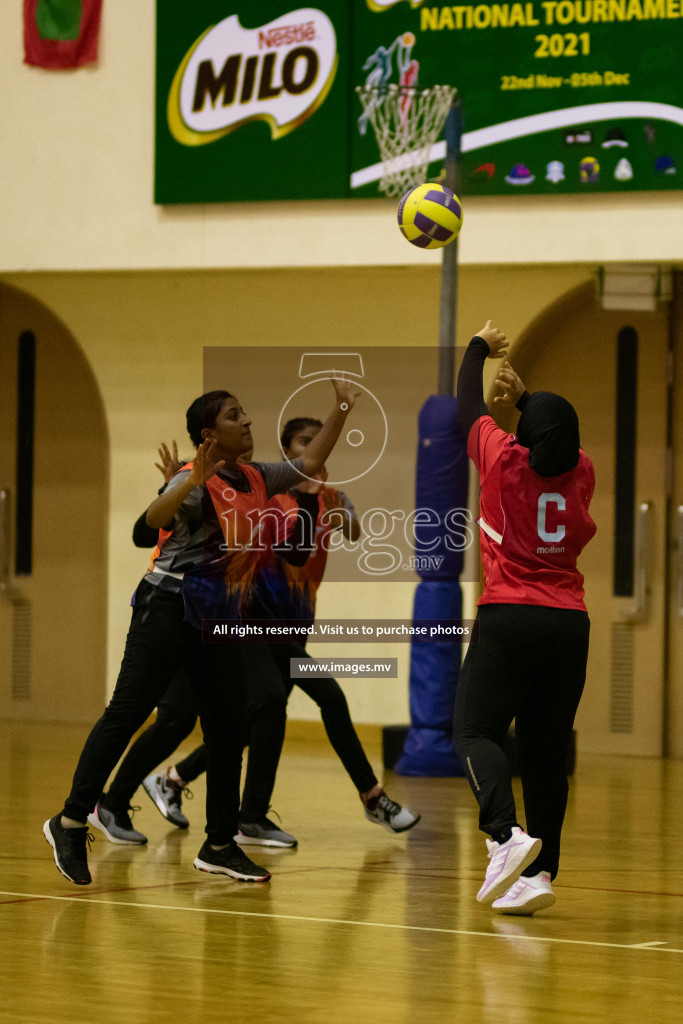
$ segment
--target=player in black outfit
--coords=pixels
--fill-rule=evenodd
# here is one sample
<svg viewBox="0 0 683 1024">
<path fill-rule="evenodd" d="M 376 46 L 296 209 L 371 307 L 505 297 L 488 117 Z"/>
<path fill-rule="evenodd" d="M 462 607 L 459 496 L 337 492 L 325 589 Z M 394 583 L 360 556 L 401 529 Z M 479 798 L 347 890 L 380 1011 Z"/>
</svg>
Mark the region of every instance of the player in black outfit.
<svg viewBox="0 0 683 1024">
<path fill-rule="evenodd" d="M 268 646 L 281 674 L 276 681 L 270 672 L 251 671 L 247 691 L 247 739 L 249 755 L 240 811 L 239 843 L 272 846 L 296 846 L 297 840 L 267 817 L 285 730 L 287 700 L 295 683 L 319 706 L 329 740 L 361 797 L 367 818 L 394 832 L 406 831 L 419 821 L 419 815 L 389 799 L 379 784 L 352 723 L 346 698 L 337 681 L 331 678 L 290 679 L 290 657 L 308 658 L 303 645 L 281 643 Z M 168 759 L 194 727 L 196 713 L 192 692 L 183 673 L 179 673 L 158 707 L 156 721 L 141 734 L 122 763 L 105 797 L 107 807 L 116 809 L 116 826 L 106 832 L 111 840 L 137 844 L 146 842 L 146 837 L 134 829 L 127 812 L 134 793 L 140 783 L 165 818 L 183 829 L 190 823 L 182 811 L 182 796 L 187 786 L 206 770 L 206 752 L 203 744 L 162 774 L 150 774 L 157 765 Z M 280 443 L 288 460 L 296 458 L 322 427 L 319 421 L 303 418 L 286 423 Z M 305 481 L 294 492 L 300 507 L 316 521 L 319 511 L 318 495 L 321 485 Z M 161 461 L 157 468 L 170 480 L 178 464 L 175 442 L 172 455 L 165 445 L 159 450 Z M 140 518 L 133 529 L 133 540 L 139 546 L 153 546 L 157 539 Z M 271 593 L 259 610 L 253 610 L 253 618 L 268 617 L 274 612 L 270 605 L 275 599 Z M 285 613 L 284 618 L 299 618 L 298 610 Z M 290 564 L 301 565 L 303 560 L 288 559 Z M 354 516 L 350 529 L 358 526 Z M 281 598 L 288 603 L 287 592 Z"/>
<path fill-rule="evenodd" d="M 238 828 L 239 789 L 243 739 L 244 685 L 243 644 L 202 643 L 201 620 L 237 616 L 246 582 L 245 572 L 261 554 L 224 531 L 250 529 L 244 509 L 264 509 L 271 495 L 320 469 L 335 443 L 357 396 L 353 387 L 339 375 L 332 380 L 337 401 L 315 443 L 302 459 L 287 466 L 265 463 L 240 469 L 236 460 L 252 447 L 250 421 L 235 398 L 227 392 L 212 392 L 197 399 L 188 410 L 188 430 L 198 450 L 190 466 L 151 504 L 146 517 L 148 526 L 169 531 L 152 570 L 137 588 L 122 666 L 111 701 L 85 743 L 63 811 L 45 822 L 43 830 L 61 874 L 79 885 L 91 883 L 87 860 L 87 820 L 94 811 L 110 774 L 133 735 L 159 703 L 181 664 L 191 681 L 207 746 L 207 839 L 194 862 L 197 868 L 251 881 L 267 881 L 269 873 L 251 862 L 233 840 Z M 232 519 L 218 515 L 223 509 L 237 512 Z"/>
</svg>

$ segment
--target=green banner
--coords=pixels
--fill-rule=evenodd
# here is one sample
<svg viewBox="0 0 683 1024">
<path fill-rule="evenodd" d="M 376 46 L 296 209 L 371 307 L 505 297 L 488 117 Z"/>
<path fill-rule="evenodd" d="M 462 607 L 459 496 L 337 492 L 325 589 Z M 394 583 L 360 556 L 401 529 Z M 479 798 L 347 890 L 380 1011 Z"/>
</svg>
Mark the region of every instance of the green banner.
<svg viewBox="0 0 683 1024">
<path fill-rule="evenodd" d="M 297 7 L 281 0 L 198 0 L 190 6 L 181 0 L 159 0 L 157 10 L 156 202 L 173 203 L 378 196 L 382 165 L 376 132 L 356 93 L 357 86 L 454 86 L 464 109 L 462 194 L 545 194 L 677 189 L 683 172 L 683 78 L 679 72 L 683 41 L 683 0 L 530 0 L 520 3 L 445 4 L 421 0 L 322 0 L 313 7 Z M 442 173 L 445 143 L 436 138 L 426 178 L 435 179 Z M 398 139 L 410 151 L 410 138 Z"/>
<path fill-rule="evenodd" d="M 680 0 L 536 0 L 522 3 L 436 4 L 427 0 L 367 0 L 357 21 L 356 39 L 365 41 L 354 62 L 354 78 L 358 80 L 369 55 L 392 46 L 396 40 L 415 37 L 409 54 L 400 56 L 404 66 L 409 59 L 418 63 L 420 84 L 448 84 L 457 87 L 463 106 L 463 194 L 490 194 L 612 192 L 679 188 L 683 164 L 683 79 L 679 70 L 683 43 L 683 5 Z M 374 194 L 373 182 L 364 183 L 363 169 L 373 161 L 368 148 L 357 143 L 353 157 L 357 194 Z"/>
<path fill-rule="evenodd" d="M 255 0 L 233 3 L 223 0 L 158 0 L 157 11 L 156 179 L 155 198 L 157 204 L 285 199 L 334 198 L 348 195 L 349 172 L 347 155 L 349 78 L 349 35 L 348 0 L 328 0 L 314 8 L 299 8 L 281 0 Z"/>
</svg>

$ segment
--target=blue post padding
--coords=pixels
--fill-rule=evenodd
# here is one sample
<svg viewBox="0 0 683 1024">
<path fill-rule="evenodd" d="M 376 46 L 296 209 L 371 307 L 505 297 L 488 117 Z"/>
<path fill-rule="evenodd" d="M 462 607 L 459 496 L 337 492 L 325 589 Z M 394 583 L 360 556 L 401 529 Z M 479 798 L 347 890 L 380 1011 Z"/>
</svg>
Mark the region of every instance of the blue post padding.
<svg viewBox="0 0 683 1024">
<path fill-rule="evenodd" d="M 458 758 L 453 749 L 451 735 L 442 730 L 423 728 L 411 728 L 407 735 L 402 754 L 394 769 L 397 774 L 405 776 L 422 777 L 463 777 L 465 773 Z"/>
<path fill-rule="evenodd" d="M 414 603 L 414 619 L 460 619 L 462 615 L 462 597 L 458 579 L 463 567 L 464 545 L 458 550 L 458 522 L 464 523 L 457 511 L 467 509 L 468 465 L 465 436 L 459 421 L 457 401 L 453 396 L 429 397 L 420 411 L 416 482 L 416 510 L 426 510 L 424 527 L 416 524 L 416 551 L 418 571 L 423 581 L 417 587 Z M 452 744 L 452 711 L 460 664 L 461 648 L 459 643 L 445 640 L 425 643 L 414 640 L 411 651 L 410 684 L 411 727 L 395 769 L 398 774 L 417 776 L 459 776 L 464 774 Z"/>
<path fill-rule="evenodd" d="M 465 436 L 459 421 L 457 400 L 451 396 L 430 396 L 420 410 L 418 423 L 419 433 L 416 479 L 416 509 L 423 513 L 420 518 L 428 521 L 415 524 L 415 552 L 417 559 L 417 571 L 423 580 L 458 580 L 463 566 L 464 544 L 463 535 L 464 515 L 461 510 L 467 509 L 468 465 Z"/>
<path fill-rule="evenodd" d="M 447 640 L 437 641 L 414 642 L 411 649 L 410 690 L 411 725 L 401 756 L 395 766 L 397 774 L 416 776 L 458 776 L 464 774 L 452 744 L 452 719 L 455 690 L 459 674 L 461 644 Z M 460 619 L 462 614 L 462 601 L 460 585 L 452 582 L 427 581 L 419 584 L 415 593 L 413 616 L 414 620 Z"/>
<path fill-rule="evenodd" d="M 454 694 L 459 672 L 461 645 L 451 640 L 435 641 L 427 639 L 423 642 L 414 641 L 411 648 L 410 681 L 410 703 L 411 723 L 413 727 L 451 729 Z M 414 595 L 413 620 L 461 619 L 462 613 L 461 589 L 459 583 L 426 581 L 419 584 Z"/>
</svg>

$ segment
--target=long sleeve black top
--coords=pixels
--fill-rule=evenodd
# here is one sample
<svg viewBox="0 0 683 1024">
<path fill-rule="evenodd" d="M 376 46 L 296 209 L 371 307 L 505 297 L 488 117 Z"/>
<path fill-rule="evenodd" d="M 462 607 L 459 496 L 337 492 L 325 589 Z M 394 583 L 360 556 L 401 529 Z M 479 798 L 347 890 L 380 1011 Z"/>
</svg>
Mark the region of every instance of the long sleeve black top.
<svg viewBox="0 0 683 1024">
<path fill-rule="evenodd" d="M 483 387 L 483 367 L 490 350 L 487 341 L 476 335 L 471 340 L 463 358 L 458 376 L 457 391 L 458 411 L 462 427 L 467 438 L 473 425 L 480 416 L 491 415 L 484 398 Z M 526 390 L 515 405 L 521 412 L 529 399 L 529 394 Z"/>
</svg>

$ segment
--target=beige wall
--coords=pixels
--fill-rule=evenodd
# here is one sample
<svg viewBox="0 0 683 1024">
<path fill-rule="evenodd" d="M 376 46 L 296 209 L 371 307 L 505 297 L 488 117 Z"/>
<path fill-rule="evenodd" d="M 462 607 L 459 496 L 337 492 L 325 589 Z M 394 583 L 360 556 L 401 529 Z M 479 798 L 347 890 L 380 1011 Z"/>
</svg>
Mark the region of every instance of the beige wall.
<svg viewBox="0 0 683 1024">
<path fill-rule="evenodd" d="M 111 445 L 110 472 L 107 686 L 114 684 L 128 620 L 127 601 L 147 559 L 128 540 L 132 523 L 157 485 L 152 453 L 161 439 L 183 435 L 183 409 L 202 388 L 202 348 L 206 345 L 266 345 L 433 344 L 438 336 L 440 256 L 409 247 L 396 228 L 394 203 L 382 200 L 188 206 L 162 209 L 153 205 L 154 47 L 154 3 L 118 0 L 104 5 L 99 64 L 71 73 L 49 73 L 22 65 L 21 3 L 3 4 L 0 13 L 0 123 L 6 144 L 0 198 L 0 272 L 3 280 L 35 296 L 61 319 L 86 354 L 102 395 Z M 626 260 L 680 263 L 683 258 L 683 207 L 680 194 L 630 194 L 626 196 L 519 197 L 465 200 L 465 223 L 460 242 L 461 268 L 458 341 L 463 344 L 488 316 L 502 323 L 514 338 L 551 302 L 592 277 L 602 262 Z M 407 716 L 407 690 L 354 686 L 353 711 L 359 721 L 400 721 Z M 321 595 L 321 614 L 343 614 L 354 596 L 330 586 Z M 391 615 L 409 614 L 412 586 L 393 589 Z M 387 591 L 377 591 L 376 600 L 383 607 Z"/>
<path fill-rule="evenodd" d="M 3 278 L 37 298 L 56 314 L 86 353 L 102 396 L 110 439 L 110 476 L 107 688 L 111 690 L 117 674 L 129 618 L 128 600 L 146 565 L 149 554 L 134 548 L 130 540 L 131 525 L 153 496 L 159 479 L 153 464 L 158 443 L 167 438 L 185 439 L 184 410 L 202 388 L 203 347 L 279 345 L 348 348 L 350 344 L 429 346 L 438 338 L 439 268 L 327 269 L 323 270 L 65 274 L 12 274 Z M 506 325 L 514 338 L 547 304 L 592 276 L 584 267 L 463 269 L 460 284 L 459 341 L 464 344 L 489 316 Z M 399 722 L 407 719 L 407 646 L 391 652 L 401 660 L 399 684 L 349 682 L 346 686 L 356 719 L 362 722 Z M 413 583 L 387 588 L 384 584 L 364 585 L 363 608 L 368 617 L 409 617 L 411 610 Z M 320 591 L 320 616 L 356 617 L 358 587 L 328 584 Z M 275 402 L 285 387 L 275 366 L 266 384 L 266 365 L 253 395 L 239 397 L 262 405 L 261 389 L 270 388 Z M 294 717 L 316 717 L 303 697 L 291 707 Z M 389 654 L 386 645 L 376 651 L 363 648 L 363 655 Z"/>
<path fill-rule="evenodd" d="M 0 270 L 38 270 L 366 265 L 437 266 L 440 254 L 417 251 L 402 238 L 395 223 L 395 204 L 387 200 L 354 200 L 342 202 L 290 202 L 160 208 L 153 205 L 155 4 L 148 0 L 117 0 L 104 4 L 99 63 L 74 72 L 46 72 L 22 64 L 21 3 L 2 3 L 0 13 L 0 132 L 5 141 L 0 196 Z M 680 261 L 683 257 L 683 209 L 679 192 L 613 196 L 466 198 L 460 256 L 465 264 L 588 263 L 625 260 Z"/>
<path fill-rule="evenodd" d="M 672 436 L 672 469 L 670 515 L 671 553 L 669 588 L 668 648 L 669 654 L 668 672 L 669 682 L 665 697 L 666 748 L 672 756 L 683 757 L 683 640 L 683 432 L 680 427 L 683 420 L 683 319 L 683 283 L 678 275 L 671 329 L 674 366 L 673 395 L 671 414 Z"/>
<path fill-rule="evenodd" d="M 18 437 L 16 412 L 18 341 L 23 332 L 31 332 L 35 340 L 35 380 L 32 457 L 31 573 L 15 576 L 14 530 L 9 522 L 9 589 L 0 594 L 0 717 L 80 722 L 93 720 L 100 714 L 105 696 L 107 583 L 108 449 L 104 410 L 96 382 L 83 352 L 58 317 L 25 293 L 0 284 L 0 485 L 10 493 L 10 522 L 21 515 L 24 528 L 30 524 L 24 507 L 17 502 L 16 473 L 18 447 L 26 470 L 28 429 Z"/>
</svg>

